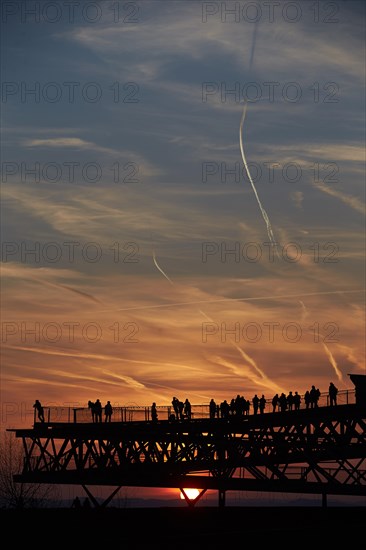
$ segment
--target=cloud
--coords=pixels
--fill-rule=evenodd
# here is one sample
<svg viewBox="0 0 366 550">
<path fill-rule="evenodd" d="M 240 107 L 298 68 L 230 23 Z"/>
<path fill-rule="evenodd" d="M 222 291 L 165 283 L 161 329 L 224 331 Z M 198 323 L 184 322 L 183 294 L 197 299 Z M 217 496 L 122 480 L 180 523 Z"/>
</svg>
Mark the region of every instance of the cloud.
<svg viewBox="0 0 366 550">
<path fill-rule="evenodd" d="M 98 150 L 98 146 L 91 142 L 86 141 L 82 139 L 73 137 L 63 137 L 61 138 L 37 139 L 28 139 L 23 141 L 23 145 L 30 147 L 60 147 L 64 148 L 66 147 L 70 147 L 78 149 L 83 149 L 85 148 L 90 149 L 94 149 Z M 103 151 L 107 150 L 104 147 Z"/>
<path fill-rule="evenodd" d="M 295 205 L 295 207 L 300 209 L 302 208 L 302 204 L 304 197 L 304 193 L 300 191 L 295 191 L 290 193 L 291 198 Z"/>
<path fill-rule="evenodd" d="M 90 151 L 102 154 L 103 161 L 105 155 L 119 159 L 127 159 L 131 167 L 124 168 L 127 162 L 121 163 L 119 179 L 123 177 L 126 178 L 130 177 L 139 182 L 146 182 L 153 178 L 160 177 L 164 174 L 164 168 L 155 165 L 151 162 L 143 155 L 136 151 L 126 149 L 122 150 L 103 146 L 93 142 L 82 139 L 78 137 L 57 137 L 44 139 L 32 138 L 22 140 L 21 143 L 25 148 L 38 148 L 64 151 L 71 150 L 74 152 L 81 151 Z M 108 168 L 108 174 L 112 173 L 112 168 Z"/>
<path fill-rule="evenodd" d="M 219 14 L 203 24 L 201 5 L 175 2 L 168 6 L 161 3 L 152 11 L 144 5 L 144 18 L 137 24 L 128 28 L 128 26 L 105 25 L 99 28 L 79 27 L 66 34 L 68 38 L 95 52 L 112 67 L 119 64 L 131 72 L 130 55 L 134 60 L 135 78 L 144 77 L 154 79 L 160 77 L 172 59 L 177 56 L 198 60 L 212 57 L 214 52 L 218 52 L 239 70 L 243 70 L 249 65 L 253 25 L 242 21 L 238 24 L 233 21 L 222 22 Z M 275 25 L 265 21 L 259 23 L 259 34 L 256 45 L 255 64 L 258 71 L 265 75 L 291 73 L 295 77 L 308 75 L 311 68 L 313 79 L 322 74 L 325 65 L 331 74 L 338 73 L 361 81 L 364 68 L 362 57 L 353 55 L 361 38 L 354 29 L 361 31 L 362 27 L 355 17 L 335 25 L 322 25 L 322 33 L 317 33 L 314 24 L 310 25 L 306 17 L 295 23 L 289 23 L 278 17 Z M 120 56 L 119 44 L 125 44 L 124 57 Z M 334 40 L 334 34 L 337 30 L 337 40 Z M 251 32 L 242 32 L 249 27 Z"/>
<path fill-rule="evenodd" d="M 360 214 L 366 215 L 366 205 L 360 200 L 356 197 L 354 197 L 347 195 L 341 191 L 335 189 L 323 184 L 322 185 L 313 183 L 314 187 L 322 192 L 340 200 L 342 202 L 357 212 L 362 213 Z"/>
<path fill-rule="evenodd" d="M 364 163 L 365 155 L 364 146 L 357 144 L 350 145 L 323 141 L 325 142 L 304 141 L 302 140 L 295 143 L 290 143 L 282 145 L 277 143 L 271 144 L 264 144 L 261 150 L 261 156 L 266 156 L 268 159 L 268 154 L 271 152 L 276 159 L 281 152 L 282 154 L 278 160 L 285 162 L 292 162 L 304 158 L 311 160 L 323 160 L 329 162 L 337 162 L 342 161 Z"/>
</svg>

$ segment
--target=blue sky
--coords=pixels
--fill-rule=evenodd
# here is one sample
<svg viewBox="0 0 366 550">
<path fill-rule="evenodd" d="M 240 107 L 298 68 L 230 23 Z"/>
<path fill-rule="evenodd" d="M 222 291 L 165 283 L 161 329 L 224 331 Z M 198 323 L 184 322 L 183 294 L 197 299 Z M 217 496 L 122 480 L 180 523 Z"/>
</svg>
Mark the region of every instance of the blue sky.
<svg viewBox="0 0 366 550">
<path fill-rule="evenodd" d="M 2 389 L 4 401 L 32 403 L 36 392 L 44 402 L 86 402 L 91 397 L 123 403 L 168 403 L 176 393 L 197 403 L 227 398 L 238 393 L 272 392 L 280 388 L 305 390 L 313 381 L 325 391 L 332 378 L 343 388 L 350 387 L 347 372 L 365 372 L 364 325 L 365 192 L 364 169 L 365 16 L 363 2 L 300 2 L 262 6 L 255 24 L 255 3 L 239 2 L 240 15 L 225 17 L 225 2 L 121 2 L 118 22 L 109 2 L 96 2 L 85 11 L 76 6 L 74 20 L 61 2 L 35 17 L 22 11 L 20 2 L 8 3 L 2 14 L 2 216 L 3 344 Z M 279 244 L 280 258 L 269 259 L 267 228 L 243 164 L 239 144 L 239 126 L 245 99 L 249 100 L 243 131 L 244 147 L 259 198 Z M 98 324 L 103 336 L 92 343 L 81 330 L 87 323 Z M 234 342 L 222 339 L 222 322 L 229 329 L 239 322 L 241 334 Z M 283 335 L 288 322 L 302 331 L 296 343 Z M 263 331 L 257 341 L 242 336 L 249 323 Z M 277 323 L 275 342 L 268 341 L 267 323 Z M 127 342 L 128 324 L 138 332 L 137 342 Z M 240 258 L 219 253 L 239 245 Z M 123 328 L 117 343 L 112 340 L 114 322 Z M 203 333 L 208 327 L 219 331 L 204 342 Z M 72 323 L 77 323 L 74 339 L 65 330 Z M 39 323 L 40 337 L 26 333 Z M 26 247 L 39 247 L 35 256 L 25 254 Z M 334 329 L 338 339 L 323 339 Z M 208 242 L 213 252 L 203 261 Z M 260 251 L 262 255 L 256 262 L 250 254 Z M 62 327 L 59 340 L 51 331 Z M 323 337 L 314 338 L 315 324 Z M 35 169 L 38 180 L 24 170 Z M 71 242 L 76 255 L 70 259 Z M 33 87 L 37 94 L 24 94 Z M 225 92 L 236 88 L 236 96 Z"/>
</svg>

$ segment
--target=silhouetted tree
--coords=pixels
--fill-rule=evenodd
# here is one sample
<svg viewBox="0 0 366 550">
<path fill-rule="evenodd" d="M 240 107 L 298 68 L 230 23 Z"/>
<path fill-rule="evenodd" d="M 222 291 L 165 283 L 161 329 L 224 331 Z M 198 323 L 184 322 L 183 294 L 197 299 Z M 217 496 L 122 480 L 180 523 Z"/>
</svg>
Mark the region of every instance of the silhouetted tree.
<svg viewBox="0 0 366 550">
<path fill-rule="evenodd" d="M 23 448 L 20 440 L 16 439 L 14 434 L 10 432 L 2 432 L 0 442 L 0 501 L 2 506 L 8 508 L 28 508 L 43 507 L 50 496 L 54 496 L 55 491 L 54 487 L 48 484 L 30 483 L 18 483 L 13 480 L 13 475 L 21 473 L 23 466 Z"/>
</svg>

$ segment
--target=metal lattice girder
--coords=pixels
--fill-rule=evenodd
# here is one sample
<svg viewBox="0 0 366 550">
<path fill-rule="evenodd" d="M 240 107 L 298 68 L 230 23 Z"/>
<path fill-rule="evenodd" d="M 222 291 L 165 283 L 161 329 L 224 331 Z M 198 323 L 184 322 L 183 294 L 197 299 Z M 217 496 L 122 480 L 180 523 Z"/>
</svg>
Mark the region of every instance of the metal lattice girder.
<svg viewBox="0 0 366 550">
<path fill-rule="evenodd" d="M 211 487 L 227 491 L 231 486 L 268 490 L 289 491 L 301 487 L 301 492 L 325 492 L 339 494 L 366 494 L 366 410 L 356 405 L 339 406 L 237 418 L 175 422 L 162 421 L 157 423 L 138 422 L 103 424 L 36 424 L 32 430 L 16 430 L 16 436 L 22 438 L 25 452 L 23 473 L 16 479 L 30 482 L 95 484 L 110 485 L 160 486 L 189 487 L 186 479 L 202 480 L 202 489 Z"/>
</svg>

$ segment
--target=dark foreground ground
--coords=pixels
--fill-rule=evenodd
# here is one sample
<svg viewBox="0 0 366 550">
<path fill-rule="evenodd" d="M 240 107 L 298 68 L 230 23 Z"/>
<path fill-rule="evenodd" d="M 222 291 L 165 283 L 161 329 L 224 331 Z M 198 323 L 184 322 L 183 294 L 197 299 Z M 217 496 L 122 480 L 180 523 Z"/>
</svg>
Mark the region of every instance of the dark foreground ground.
<svg viewBox="0 0 366 550">
<path fill-rule="evenodd" d="M 240 549 L 262 550 L 265 546 L 270 550 L 278 549 L 289 550 L 328 548 L 366 548 L 366 507 L 338 507 L 323 509 L 319 507 L 234 507 L 220 509 L 210 507 L 184 508 L 171 508 L 97 509 L 85 510 L 61 509 L 27 510 L 22 511 L 0 510 L 3 537 L 8 533 L 13 547 L 16 542 L 28 548 L 39 548 L 42 540 L 42 548 L 105 548 L 112 545 L 119 549 L 173 550 Z M 33 538 L 33 546 L 29 544 Z"/>
</svg>

